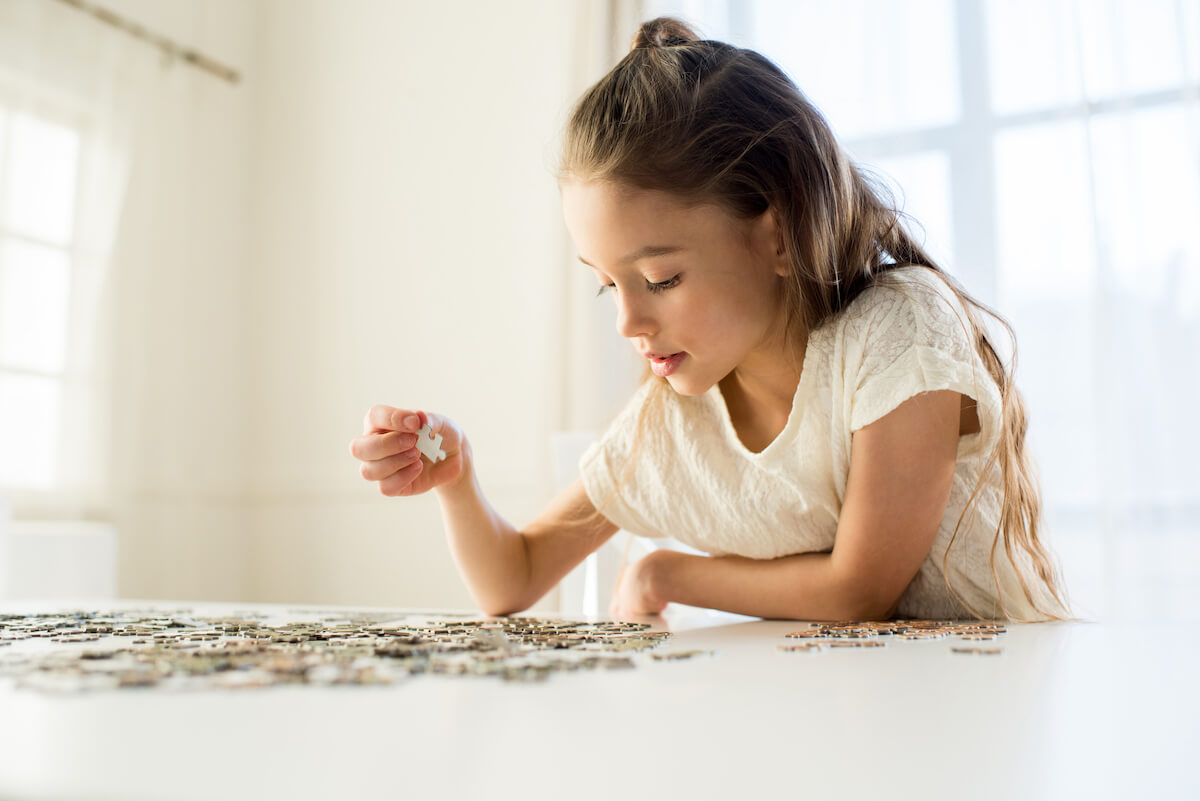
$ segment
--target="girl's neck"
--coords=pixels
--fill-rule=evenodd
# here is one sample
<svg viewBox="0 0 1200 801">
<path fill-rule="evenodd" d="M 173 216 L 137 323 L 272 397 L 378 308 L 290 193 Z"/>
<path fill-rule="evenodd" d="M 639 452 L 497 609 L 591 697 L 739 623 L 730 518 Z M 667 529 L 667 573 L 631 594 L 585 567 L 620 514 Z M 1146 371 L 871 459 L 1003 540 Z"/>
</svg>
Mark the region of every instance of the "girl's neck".
<svg viewBox="0 0 1200 801">
<path fill-rule="evenodd" d="M 808 339 L 807 335 L 793 348 L 780 348 L 774 352 L 758 351 L 750 355 L 718 384 L 732 415 L 735 406 L 741 417 L 758 419 L 773 428 L 775 422 L 786 421 L 791 410 L 802 370 Z"/>
</svg>

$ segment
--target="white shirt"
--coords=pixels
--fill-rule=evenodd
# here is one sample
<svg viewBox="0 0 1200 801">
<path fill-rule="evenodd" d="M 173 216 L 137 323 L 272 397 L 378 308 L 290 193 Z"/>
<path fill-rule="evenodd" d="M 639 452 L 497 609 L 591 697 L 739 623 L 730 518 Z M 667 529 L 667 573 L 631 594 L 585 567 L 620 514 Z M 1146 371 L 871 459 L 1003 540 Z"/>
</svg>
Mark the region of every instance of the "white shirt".
<svg viewBox="0 0 1200 801">
<path fill-rule="evenodd" d="M 885 282 L 867 289 L 832 319 L 810 332 L 800 379 L 785 428 L 761 453 L 748 450 L 738 438 L 718 385 L 693 398 L 676 394 L 664 379 L 650 378 L 638 390 L 602 436 L 581 456 L 580 469 L 585 489 L 596 508 L 620 528 L 651 538 L 671 537 L 707 553 L 765 559 L 833 549 L 850 467 L 852 434 L 921 392 L 951 389 L 976 400 L 981 431 L 959 438 L 956 468 L 948 503 L 932 548 L 900 600 L 897 615 L 912 618 L 970 618 L 946 588 L 941 563 L 952 533 L 998 436 L 1001 414 L 999 390 L 973 347 L 962 305 L 937 276 L 923 267 L 903 267 L 888 273 Z M 974 513 L 964 518 L 948 557 L 947 570 L 954 589 L 982 616 L 1002 617 L 989 561 L 1000 513 L 1000 470 L 993 464 Z M 1007 611 L 1012 618 L 1040 618 L 1020 589 L 1019 573 L 1042 608 L 1063 614 L 1023 553 L 1010 562 L 1001 539 L 996 546 L 996 570 Z"/>
</svg>

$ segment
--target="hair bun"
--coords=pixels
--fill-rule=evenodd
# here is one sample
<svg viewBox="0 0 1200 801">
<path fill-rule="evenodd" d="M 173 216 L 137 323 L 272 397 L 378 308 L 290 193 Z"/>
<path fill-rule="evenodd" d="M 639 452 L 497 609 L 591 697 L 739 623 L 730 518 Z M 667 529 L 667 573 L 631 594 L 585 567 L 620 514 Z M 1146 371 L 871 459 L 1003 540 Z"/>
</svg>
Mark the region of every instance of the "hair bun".
<svg viewBox="0 0 1200 801">
<path fill-rule="evenodd" d="M 665 47 L 690 44 L 701 39 L 690 26 L 676 18 L 668 17 L 659 17 L 642 24 L 635 34 L 632 42 L 631 49 L 654 47 Z"/>
</svg>

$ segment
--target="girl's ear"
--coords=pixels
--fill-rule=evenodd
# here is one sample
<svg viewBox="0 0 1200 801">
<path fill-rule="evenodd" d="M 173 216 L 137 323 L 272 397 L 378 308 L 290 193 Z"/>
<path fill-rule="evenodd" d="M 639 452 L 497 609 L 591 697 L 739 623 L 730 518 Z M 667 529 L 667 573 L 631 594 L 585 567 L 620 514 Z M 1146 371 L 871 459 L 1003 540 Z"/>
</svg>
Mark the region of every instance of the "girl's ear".
<svg viewBox="0 0 1200 801">
<path fill-rule="evenodd" d="M 764 214 L 770 238 L 774 245 L 774 261 L 773 265 L 775 273 L 785 277 L 791 273 L 791 265 L 787 255 L 787 247 L 782 226 L 779 223 L 779 219 L 774 207 L 769 207 Z"/>
</svg>

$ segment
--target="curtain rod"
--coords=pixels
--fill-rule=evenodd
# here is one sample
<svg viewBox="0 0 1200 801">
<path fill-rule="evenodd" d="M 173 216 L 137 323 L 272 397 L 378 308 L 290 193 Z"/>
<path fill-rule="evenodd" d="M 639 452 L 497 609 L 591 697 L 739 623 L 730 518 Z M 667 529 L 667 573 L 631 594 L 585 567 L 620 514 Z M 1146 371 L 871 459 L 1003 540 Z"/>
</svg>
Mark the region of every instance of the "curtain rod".
<svg viewBox="0 0 1200 801">
<path fill-rule="evenodd" d="M 170 39 L 152 32 L 137 23 L 128 20 L 105 8 L 79 0 L 57 0 L 76 9 L 90 14 L 100 21 L 126 32 L 136 38 L 150 43 L 158 47 L 169 57 L 177 57 L 189 64 L 223 79 L 232 84 L 237 84 L 241 78 L 238 72 L 196 51 L 180 46 Z"/>
</svg>

